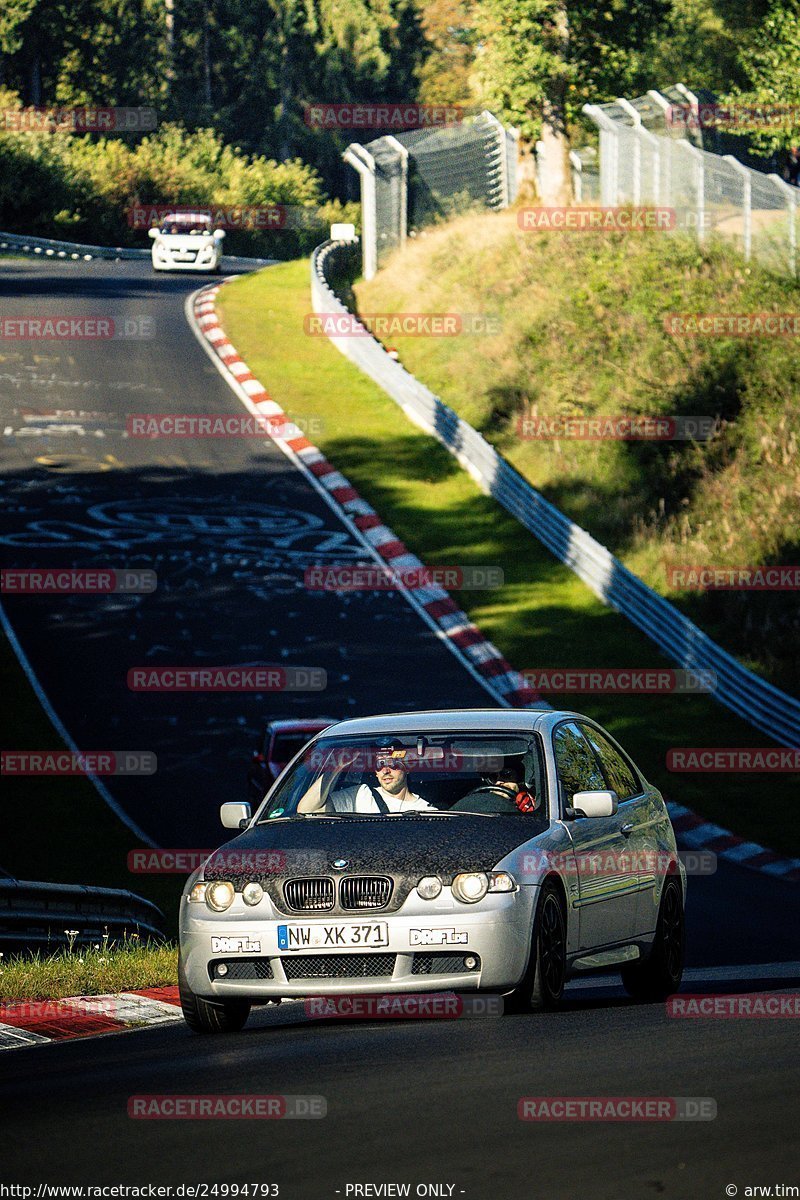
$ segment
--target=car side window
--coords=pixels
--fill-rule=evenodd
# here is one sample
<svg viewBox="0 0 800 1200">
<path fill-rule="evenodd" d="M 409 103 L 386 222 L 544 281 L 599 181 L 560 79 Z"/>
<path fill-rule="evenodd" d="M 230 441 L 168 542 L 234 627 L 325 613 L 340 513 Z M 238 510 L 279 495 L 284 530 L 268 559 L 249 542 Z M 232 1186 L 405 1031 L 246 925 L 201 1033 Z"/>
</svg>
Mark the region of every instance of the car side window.
<svg viewBox="0 0 800 1200">
<path fill-rule="evenodd" d="M 616 792 L 620 803 L 639 794 L 642 788 L 632 769 L 619 752 L 605 736 L 592 727 L 584 726 L 582 731 L 599 756 L 608 787 Z"/>
<path fill-rule="evenodd" d="M 565 802 L 571 805 L 574 794 L 580 791 L 604 790 L 607 786 L 595 756 L 577 724 L 573 722 L 567 722 L 556 729 L 554 736 L 554 749 L 557 771 L 565 793 Z"/>
</svg>

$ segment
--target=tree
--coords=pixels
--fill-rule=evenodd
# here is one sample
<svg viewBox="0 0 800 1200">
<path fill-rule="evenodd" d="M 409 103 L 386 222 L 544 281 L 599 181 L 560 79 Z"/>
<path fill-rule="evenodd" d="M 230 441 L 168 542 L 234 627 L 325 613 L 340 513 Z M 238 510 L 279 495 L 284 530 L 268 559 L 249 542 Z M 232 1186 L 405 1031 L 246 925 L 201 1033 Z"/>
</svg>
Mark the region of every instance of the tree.
<svg viewBox="0 0 800 1200">
<path fill-rule="evenodd" d="M 465 0 L 431 0 L 422 11 L 422 26 L 427 43 L 425 59 L 418 70 L 419 100 L 425 103 L 456 105 L 467 105 L 471 98 L 471 76 L 473 71 L 477 36 L 474 7 Z"/>
<path fill-rule="evenodd" d="M 609 0 L 599 5 L 588 0 L 478 0 L 478 29 L 481 40 L 478 65 L 484 95 L 489 107 L 519 127 L 524 143 L 540 138 L 543 152 L 539 175 L 544 199 L 552 203 L 565 203 L 568 197 L 568 129 L 578 116 L 582 104 L 653 87 L 647 68 L 668 14 L 668 0 Z"/>
<path fill-rule="evenodd" d="M 752 124 L 746 129 L 756 147 L 767 152 L 800 145 L 800 0 L 777 0 L 771 7 L 762 23 L 742 50 L 740 62 L 747 84 L 729 96 L 730 105 L 754 110 Z"/>
</svg>

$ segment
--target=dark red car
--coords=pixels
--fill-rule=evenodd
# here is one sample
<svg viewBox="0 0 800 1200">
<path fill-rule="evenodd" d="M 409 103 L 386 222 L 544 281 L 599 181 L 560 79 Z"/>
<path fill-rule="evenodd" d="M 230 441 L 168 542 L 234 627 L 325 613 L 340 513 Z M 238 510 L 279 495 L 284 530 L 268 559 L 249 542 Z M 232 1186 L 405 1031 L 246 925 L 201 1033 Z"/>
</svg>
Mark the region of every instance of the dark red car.
<svg viewBox="0 0 800 1200">
<path fill-rule="evenodd" d="M 270 787 L 284 768 L 293 758 L 315 735 L 335 723 L 339 718 L 327 717 L 317 718 L 276 719 L 267 723 L 259 749 L 254 751 L 248 773 L 248 802 L 259 804 Z"/>
</svg>

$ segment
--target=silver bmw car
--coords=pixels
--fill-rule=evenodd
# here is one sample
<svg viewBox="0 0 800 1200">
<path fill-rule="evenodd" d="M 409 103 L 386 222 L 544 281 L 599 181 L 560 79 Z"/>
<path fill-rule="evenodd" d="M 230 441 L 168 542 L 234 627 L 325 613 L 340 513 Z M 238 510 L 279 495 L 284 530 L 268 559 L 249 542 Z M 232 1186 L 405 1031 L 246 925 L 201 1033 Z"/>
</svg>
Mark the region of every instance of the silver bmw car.
<svg viewBox="0 0 800 1200">
<path fill-rule="evenodd" d="M 248 804 L 223 804 L 222 824 L 239 832 L 189 878 L 181 902 L 179 979 L 184 1017 L 197 1033 L 242 1029 L 252 1006 L 284 998 L 399 993 L 483 991 L 505 995 L 507 1008 L 529 1010 L 557 1007 L 567 980 L 593 971 L 618 969 L 628 993 L 643 1000 L 664 998 L 679 988 L 683 970 L 685 875 L 664 800 L 614 739 L 591 719 L 569 711 L 488 709 L 417 712 L 343 721 L 324 730 L 293 758 L 252 816 Z"/>
</svg>

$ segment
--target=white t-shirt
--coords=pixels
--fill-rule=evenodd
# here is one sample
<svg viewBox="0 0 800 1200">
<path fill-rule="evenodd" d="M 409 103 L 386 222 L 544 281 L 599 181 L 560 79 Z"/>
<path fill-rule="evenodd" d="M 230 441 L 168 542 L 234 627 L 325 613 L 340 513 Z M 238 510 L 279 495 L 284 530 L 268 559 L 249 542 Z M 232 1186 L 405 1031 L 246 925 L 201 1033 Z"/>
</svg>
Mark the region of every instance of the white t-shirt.
<svg viewBox="0 0 800 1200">
<path fill-rule="evenodd" d="M 333 793 L 330 799 L 335 812 L 377 813 L 379 810 L 369 785 L 363 784 Z M 420 810 L 432 810 L 432 806 L 421 797 L 409 790 L 402 800 L 375 784 L 375 790 L 382 798 L 391 813 Z"/>
</svg>

